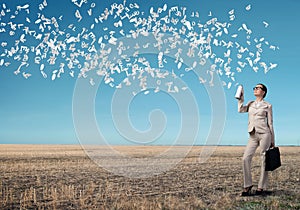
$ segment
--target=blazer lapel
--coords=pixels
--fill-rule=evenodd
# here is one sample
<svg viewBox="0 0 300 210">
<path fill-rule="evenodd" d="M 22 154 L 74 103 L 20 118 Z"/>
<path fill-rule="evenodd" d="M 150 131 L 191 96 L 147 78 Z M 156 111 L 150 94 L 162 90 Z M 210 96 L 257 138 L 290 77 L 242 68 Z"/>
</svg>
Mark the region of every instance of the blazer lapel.
<svg viewBox="0 0 300 210">
<path fill-rule="evenodd" d="M 259 108 L 267 109 L 268 107 L 268 103 L 264 101 L 260 104 Z"/>
</svg>

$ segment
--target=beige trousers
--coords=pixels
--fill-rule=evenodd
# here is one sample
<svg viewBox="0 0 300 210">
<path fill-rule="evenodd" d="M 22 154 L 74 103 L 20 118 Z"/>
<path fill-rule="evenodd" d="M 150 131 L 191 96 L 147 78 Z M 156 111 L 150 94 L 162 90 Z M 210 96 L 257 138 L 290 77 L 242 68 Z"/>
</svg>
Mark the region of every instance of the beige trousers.
<svg viewBox="0 0 300 210">
<path fill-rule="evenodd" d="M 271 144 L 271 133 L 257 133 L 253 130 L 250 134 L 249 140 L 243 156 L 243 168 L 244 182 L 244 186 L 245 188 L 251 186 L 252 186 L 251 164 L 253 156 L 258 146 L 260 147 L 261 163 L 261 171 L 260 178 L 258 184 L 258 188 L 265 189 L 267 188 L 268 182 L 268 173 L 265 169 L 265 154 L 266 150 L 268 150 Z"/>
</svg>

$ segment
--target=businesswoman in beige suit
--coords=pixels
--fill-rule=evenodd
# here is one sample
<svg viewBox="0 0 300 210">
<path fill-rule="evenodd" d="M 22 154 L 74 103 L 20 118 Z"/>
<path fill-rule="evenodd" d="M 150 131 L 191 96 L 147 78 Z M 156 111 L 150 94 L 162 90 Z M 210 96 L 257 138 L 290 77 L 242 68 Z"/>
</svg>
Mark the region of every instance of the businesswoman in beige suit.
<svg viewBox="0 0 300 210">
<path fill-rule="evenodd" d="M 273 126 L 272 105 L 264 100 L 267 93 L 267 89 L 265 85 L 261 84 L 258 84 L 253 88 L 256 99 L 257 100 L 248 102 L 246 105 L 243 104 L 244 100 L 243 91 L 241 97 L 238 101 L 238 112 L 248 112 L 248 125 L 249 139 L 243 157 L 243 165 L 244 185 L 244 189 L 241 196 L 250 196 L 251 194 L 252 183 L 251 168 L 251 163 L 252 159 L 257 147 L 260 147 L 261 161 L 261 172 L 257 190 L 256 191 L 256 195 L 261 195 L 267 187 L 268 181 L 268 175 L 265 169 L 265 153 L 269 148 L 274 146 L 274 131 Z"/>
</svg>

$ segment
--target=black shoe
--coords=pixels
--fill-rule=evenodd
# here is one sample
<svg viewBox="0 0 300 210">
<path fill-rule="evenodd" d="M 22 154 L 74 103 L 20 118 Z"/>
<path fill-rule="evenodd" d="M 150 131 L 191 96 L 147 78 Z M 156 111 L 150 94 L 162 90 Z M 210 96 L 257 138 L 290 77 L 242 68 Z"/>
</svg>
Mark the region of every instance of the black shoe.
<svg viewBox="0 0 300 210">
<path fill-rule="evenodd" d="M 241 195 L 242 196 L 252 196 L 251 190 L 253 186 L 250 186 L 244 189 L 247 191 L 243 191 Z"/>
<path fill-rule="evenodd" d="M 262 188 L 261 190 L 257 190 L 255 191 L 255 195 L 265 195 L 265 192 Z"/>
</svg>

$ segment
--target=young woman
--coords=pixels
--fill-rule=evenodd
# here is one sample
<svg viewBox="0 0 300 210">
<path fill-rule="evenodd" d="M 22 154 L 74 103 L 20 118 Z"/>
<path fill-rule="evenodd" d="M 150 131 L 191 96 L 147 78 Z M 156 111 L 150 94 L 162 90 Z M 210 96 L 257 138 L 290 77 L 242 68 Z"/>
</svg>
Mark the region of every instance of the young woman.
<svg viewBox="0 0 300 210">
<path fill-rule="evenodd" d="M 241 196 L 250 196 L 252 187 L 251 164 L 252 159 L 258 146 L 260 147 L 261 161 L 261 171 L 260 178 L 258 183 L 258 187 L 255 194 L 257 195 L 261 195 L 267 187 L 268 181 L 268 175 L 266 170 L 265 172 L 265 152 L 271 147 L 275 147 L 274 138 L 273 120 L 272 111 L 272 105 L 264 100 L 267 93 L 267 87 L 262 84 L 257 84 L 253 89 L 255 98 L 256 97 L 255 101 L 251 101 L 244 105 L 243 106 L 244 99 L 244 95 L 243 90 L 241 97 L 238 101 L 238 112 L 248 112 L 248 125 L 249 139 L 243 157 L 243 165 L 244 185 L 244 189 Z"/>
</svg>

